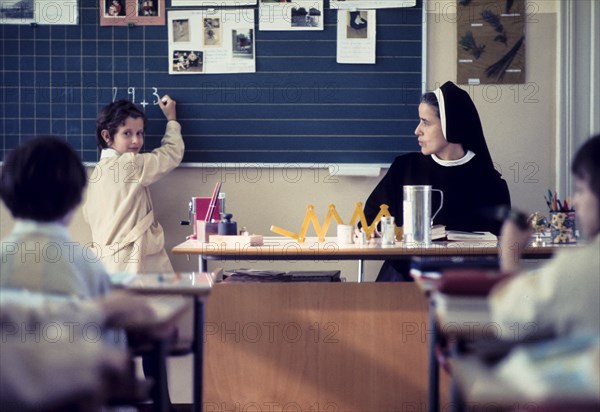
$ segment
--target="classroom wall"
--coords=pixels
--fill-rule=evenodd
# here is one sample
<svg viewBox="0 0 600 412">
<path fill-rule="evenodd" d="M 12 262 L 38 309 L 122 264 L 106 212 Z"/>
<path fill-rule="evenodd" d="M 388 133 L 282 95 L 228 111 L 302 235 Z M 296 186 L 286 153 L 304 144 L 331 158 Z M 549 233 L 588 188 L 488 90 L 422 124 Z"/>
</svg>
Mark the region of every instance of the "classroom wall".
<svg viewBox="0 0 600 412">
<path fill-rule="evenodd" d="M 490 151 L 497 166 L 507 180 L 514 205 L 527 210 L 544 210 L 543 192 L 554 185 L 555 101 L 555 88 L 557 0 L 527 1 L 526 49 L 527 75 L 525 85 L 475 86 L 468 89 L 479 110 Z M 330 176 L 328 170 L 300 168 L 291 165 L 287 168 L 219 168 L 215 169 L 179 168 L 151 188 L 156 213 L 165 230 L 167 249 L 181 242 L 190 231 L 190 227 L 180 226 L 179 221 L 187 218 L 188 201 L 191 196 L 210 196 L 216 180 L 221 179 L 226 194 L 228 211 L 233 213 L 239 227 L 246 226 L 251 232 L 268 236 L 270 225 L 276 225 L 297 232 L 303 220 L 307 204 L 314 204 L 317 215 L 324 219 L 328 204 L 334 203 L 343 220 L 350 220 L 356 201 L 364 202 L 381 177 L 358 177 Z M 455 0 L 427 2 L 427 90 L 456 77 L 456 27 Z M 340 268 L 348 281 L 356 281 L 357 262 L 320 262 L 316 261 L 288 262 L 217 262 L 209 262 L 209 268 L 254 267 L 290 270 L 325 268 Z M 69 229 L 75 240 L 85 243 L 92 241 L 90 231 L 78 210 Z M 185 256 L 171 256 L 175 270 L 193 270 L 197 268 L 197 259 L 193 257 L 188 261 Z M 0 236 L 5 237 L 12 228 L 13 221 L 3 204 L 0 208 Z M 366 262 L 366 280 L 374 280 L 379 269 L 380 262 Z"/>
</svg>

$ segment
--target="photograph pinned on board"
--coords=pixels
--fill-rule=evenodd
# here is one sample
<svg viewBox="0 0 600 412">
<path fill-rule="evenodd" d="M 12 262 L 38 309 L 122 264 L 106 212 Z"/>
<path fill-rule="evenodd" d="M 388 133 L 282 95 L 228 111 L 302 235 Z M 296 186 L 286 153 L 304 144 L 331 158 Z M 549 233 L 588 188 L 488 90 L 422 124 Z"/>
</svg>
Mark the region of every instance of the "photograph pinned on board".
<svg viewBox="0 0 600 412">
<path fill-rule="evenodd" d="M 221 47 L 222 45 L 221 25 L 220 18 L 204 18 L 203 21 L 204 29 L 204 33 L 203 42 L 206 47 Z"/>
<path fill-rule="evenodd" d="M 376 60 L 376 10 L 344 11 L 338 11 L 336 54 L 336 62 L 346 64 L 375 64 Z"/>
<path fill-rule="evenodd" d="M 349 11 L 347 17 L 347 30 L 346 34 L 348 39 L 368 39 L 368 33 L 367 29 L 368 25 L 367 16 L 367 11 Z"/>
<path fill-rule="evenodd" d="M 228 10 L 226 17 L 221 11 L 209 10 L 169 10 L 168 15 L 168 35 L 169 45 L 168 60 L 169 74 L 175 75 L 184 74 L 245 73 L 251 73 L 256 71 L 254 36 L 254 9 L 244 9 Z M 187 20 L 187 31 L 189 35 L 189 42 L 176 42 L 175 27 L 174 21 Z"/>
<path fill-rule="evenodd" d="M 253 42 L 253 29 L 245 28 L 241 28 L 237 29 L 232 29 L 232 58 L 253 59 L 254 57 Z"/>
<path fill-rule="evenodd" d="M 34 13 L 35 9 L 34 4 L 34 0 L 24 0 L 20 1 L 16 0 L 0 0 L 0 18 L 3 23 L 5 22 L 10 23 L 12 19 L 17 20 L 28 20 L 32 21 L 34 18 Z"/>
<path fill-rule="evenodd" d="M 165 0 L 99 0 L 100 16 L 100 26 L 137 26 L 152 25 L 156 26 L 165 24 L 166 15 L 165 12 Z"/>
<path fill-rule="evenodd" d="M 203 51 L 185 50 L 176 50 L 173 54 L 173 72 L 178 73 L 196 73 L 203 72 Z"/>
<path fill-rule="evenodd" d="M 105 17 L 122 18 L 126 17 L 126 8 L 123 0 L 104 0 Z"/>
<path fill-rule="evenodd" d="M 48 25 L 77 25 L 79 20 L 78 11 L 79 9 L 77 0 L 65 1 L 31 0 L 0 0 L 0 24 L 11 24 L 24 25 L 33 24 Z M 101 13 L 105 13 L 101 2 L 100 9 Z"/>
<path fill-rule="evenodd" d="M 264 31 L 303 31 L 324 30 L 324 7 L 323 0 L 307 0 L 279 1 L 261 0 L 259 7 L 259 30 Z"/>
<path fill-rule="evenodd" d="M 156 16 L 159 14 L 159 8 L 158 6 L 160 2 L 165 0 L 137 0 L 138 6 L 138 11 L 137 15 L 145 17 Z"/>
<path fill-rule="evenodd" d="M 173 42 L 189 42 L 190 38 L 189 19 L 179 19 L 177 20 L 173 20 L 172 23 Z"/>
<path fill-rule="evenodd" d="M 305 7 L 293 7 L 291 10 L 291 27 L 319 27 L 319 21 L 321 17 L 321 11 L 316 8 L 312 7 L 307 10 Z"/>
</svg>

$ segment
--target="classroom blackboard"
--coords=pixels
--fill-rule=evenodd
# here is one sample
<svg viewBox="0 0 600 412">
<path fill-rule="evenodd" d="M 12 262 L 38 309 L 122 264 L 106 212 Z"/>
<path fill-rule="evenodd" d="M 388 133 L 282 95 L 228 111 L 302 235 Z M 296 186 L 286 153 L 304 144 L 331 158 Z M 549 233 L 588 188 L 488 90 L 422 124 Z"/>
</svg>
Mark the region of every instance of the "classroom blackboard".
<svg viewBox="0 0 600 412">
<path fill-rule="evenodd" d="M 2 82 L 0 105 L 2 140 L 0 159 L 30 135 L 51 134 L 63 136 L 81 155 L 85 162 L 95 162 L 98 158 L 95 140 L 95 118 L 101 107 L 115 99 L 129 99 L 144 106 L 149 119 L 144 150 L 149 151 L 160 144 L 165 122 L 159 108 L 153 104 L 159 95 L 167 93 L 177 101 L 177 109 L 186 144 L 184 164 L 222 163 L 299 163 L 303 164 L 358 163 L 388 164 L 400 153 L 418 150 L 413 133 L 417 123 L 417 107 L 422 88 L 422 19 L 421 0 L 413 8 L 377 10 L 377 64 L 336 64 L 336 12 L 325 2 L 324 31 L 263 31 L 255 30 L 256 73 L 230 74 L 168 75 L 167 26 L 99 27 L 98 0 L 79 0 L 79 25 L 0 25 Z M 168 0 L 166 10 L 174 10 Z"/>
</svg>

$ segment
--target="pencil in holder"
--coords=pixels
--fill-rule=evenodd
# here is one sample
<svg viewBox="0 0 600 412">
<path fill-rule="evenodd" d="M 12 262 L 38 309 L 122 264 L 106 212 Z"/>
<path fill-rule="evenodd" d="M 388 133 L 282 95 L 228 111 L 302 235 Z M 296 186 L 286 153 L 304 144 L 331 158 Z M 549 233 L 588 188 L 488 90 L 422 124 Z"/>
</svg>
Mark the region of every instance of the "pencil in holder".
<svg viewBox="0 0 600 412">
<path fill-rule="evenodd" d="M 550 214 L 550 226 L 551 242 L 561 244 L 572 243 L 576 243 L 576 216 L 575 211 L 552 211 Z"/>
</svg>

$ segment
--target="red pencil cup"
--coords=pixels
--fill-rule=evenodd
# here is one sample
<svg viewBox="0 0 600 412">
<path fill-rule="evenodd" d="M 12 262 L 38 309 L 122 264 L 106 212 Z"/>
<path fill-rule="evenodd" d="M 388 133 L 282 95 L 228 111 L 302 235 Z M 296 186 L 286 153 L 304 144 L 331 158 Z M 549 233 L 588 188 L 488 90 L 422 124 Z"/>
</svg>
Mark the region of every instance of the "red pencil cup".
<svg viewBox="0 0 600 412">
<path fill-rule="evenodd" d="M 558 211 L 556 212 L 550 212 L 550 224 L 551 242 L 557 244 L 561 244 L 576 243 L 576 216 L 575 211 Z"/>
</svg>

